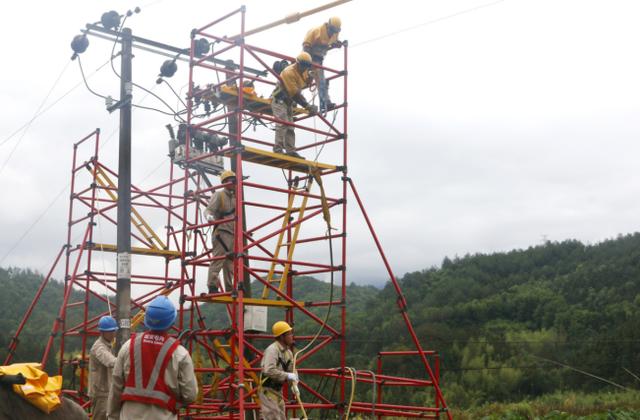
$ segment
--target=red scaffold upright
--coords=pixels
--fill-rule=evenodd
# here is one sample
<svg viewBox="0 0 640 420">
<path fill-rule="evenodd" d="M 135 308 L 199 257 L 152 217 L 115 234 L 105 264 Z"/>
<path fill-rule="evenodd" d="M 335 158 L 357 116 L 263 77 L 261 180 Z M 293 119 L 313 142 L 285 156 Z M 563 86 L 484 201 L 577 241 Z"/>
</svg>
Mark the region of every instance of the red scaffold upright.
<svg viewBox="0 0 640 420">
<path fill-rule="evenodd" d="M 313 64 L 316 72 L 322 67 L 337 106 L 315 115 L 294 106 L 292 123 L 280 120 L 272 114 L 270 96 L 280 78 L 271 61 L 294 63 L 295 57 L 253 45 L 245 34 L 245 10 L 244 6 L 191 32 L 187 118 L 170 148 L 171 161 L 167 183 L 145 190 L 132 185 L 132 253 L 137 259 L 132 263 L 131 330 L 139 329 L 146 303 L 162 293 L 178 304 L 178 318 L 172 330 L 192 354 L 199 386 L 198 401 L 182 409 L 180 415 L 191 419 L 220 418 L 245 419 L 258 411 L 262 351 L 273 339 L 269 330 L 274 321 L 285 320 L 293 326 L 298 350 L 295 365 L 300 377 L 300 399 L 283 387 L 289 417 L 347 416 L 351 413 L 381 417 L 451 418 L 440 387 L 438 353 L 424 350 L 409 319 L 406 301 L 352 179 L 348 175 L 347 147 L 348 143 L 348 44 L 330 54 L 342 64 L 335 66 Z M 5 364 L 10 362 L 18 344 L 18 338 L 59 261 L 66 256 L 64 298 L 42 358 L 43 366 L 56 354 L 59 374 L 72 375 L 64 392 L 87 406 L 86 369 L 90 337 L 98 336 L 97 320 L 116 308 L 107 295 L 115 293 L 116 273 L 91 264 L 96 253 L 114 253 L 117 247 L 107 242 L 115 237 L 117 190 L 117 173 L 98 159 L 99 131 L 74 144 L 67 240 L 13 337 Z M 347 293 L 347 199 L 353 198 L 361 211 L 397 296 L 398 311 L 414 349 L 377 353 L 377 371 L 348 366 L 349 332 L 346 321 L 350 302 Z M 230 185 L 215 180 L 225 169 L 235 171 L 235 212 L 217 220 L 208 220 L 205 209 L 214 193 Z M 229 259 L 233 263 L 231 291 L 220 282 L 218 292 L 207 289 L 208 267 L 212 262 Z M 405 377 L 383 370 L 383 360 L 390 357 L 416 357 L 423 369 L 413 377 Z M 280 124 L 295 132 L 296 151 L 305 157 L 274 152 L 273 127 Z M 211 254 L 217 225 L 235 222 L 233 247 L 223 255 Z M 326 281 L 328 298 L 313 301 L 299 299 L 312 276 Z M 399 387 L 424 395 L 423 404 L 402 404 L 386 400 L 390 389 Z M 91 139 L 96 140 L 89 159 L 80 164 L 76 150 Z M 163 240 L 151 226 L 164 223 L 166 233 Z M 359 384 L 374 392 L 371 396 L 353 392 Z M 89 212 L 77 216 L 78 203 Z M 236 36 L 217 35 L 238 29 Z M 82 172 L 86 186 L 81 187 L 78 178 Z M 75 236 L 83 238 L 78 245 L 72 245 Z M 83 299 L 73 301 L 80 291 Z"/>
</svg>

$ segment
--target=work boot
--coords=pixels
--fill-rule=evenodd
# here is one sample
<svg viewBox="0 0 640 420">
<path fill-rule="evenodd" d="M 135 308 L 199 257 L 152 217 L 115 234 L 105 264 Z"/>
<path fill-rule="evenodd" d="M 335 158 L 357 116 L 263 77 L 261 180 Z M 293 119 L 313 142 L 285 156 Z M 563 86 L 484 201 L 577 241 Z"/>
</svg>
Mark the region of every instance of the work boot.
<svg viewBox="0 0 640 420">
<path fill-rule="evenodd" d="M 217 287 L 215 286 L 208 286 L 208 293 L 210 294 L 219 293 L 219 291 Z"/>
<path fill-rule="evenodd" d="M 273 148 L 273 152 L 275 153 L 279 153 L 282 154 L 284 152 L 282 148 L 278 146 L 274 146 Z"/>
</svg>

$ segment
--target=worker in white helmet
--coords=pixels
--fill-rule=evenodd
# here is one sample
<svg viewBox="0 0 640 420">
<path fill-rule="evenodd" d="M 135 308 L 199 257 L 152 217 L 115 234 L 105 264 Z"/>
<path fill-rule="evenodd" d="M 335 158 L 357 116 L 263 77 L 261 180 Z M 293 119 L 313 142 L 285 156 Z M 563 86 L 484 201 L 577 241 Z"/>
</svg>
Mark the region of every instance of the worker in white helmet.
<svg viewBox="0 0 640 420">
<path fill-rule="evenodd" d="M 234 250 L 235 220 L 236 219 L 214 225 L 212 239 L 211 257 L 225 257 L 211 261 L 208 272 L 208 277 L 207 284 L 209 293 L 214 293 L 218 292 L 221 286 L 219 276 L 220 270 L 223 269 L 224 286 L 226 292 L 231 292 L 233 285 L 233 260 L 230 255 Z M 205 210 L 205 214 L 208 219 L 212 221 L 235 218 L 236 202 L 235 188 L 236 176 L 233 171 L 227 170 L 220 175 L 220 179 L 224 187 L 214 192 Z"/>
<path fill-rule="evenodd" d="M 98 323 L 98 329 L 100 333 L 100 337 L 94 343 L 89 353 L 89 361 L 88 394 L 91 399 L 91 414 L 93 420 L 107 420 L 107 402 L 111 384 L 112 370 L 116 362 L 116 357 L 112 351 L 112 346 L 118 326 L 116 320 L 110 316 L 102 316 Z"/>
<path fill-rule="evenodd" d="M 303 42 L 303 49 L 311 55 L 313 64 L 322 66 L 324 58 L 330 49 L 342 47 L 343 43 L 337 39 L 341 29 L 341 19 L 337 17 L 332 17 L 326 22 L 319 26 L 308 31 Z M 318 88 L 318 92 L 320 105 L 320 112 L 325 112 L 336 107 L 329 98 L 328 87 L 328 83 L 325 78 L 324 69 L 315 67 L 312 73 Z"/>
<path fill-rule="evenodd" d="M 275 341 L 265 349 L 261 362 L 261 386 L 259 390 L 260 408 L 261 418 L 265 420 L 286 420 L 284 397 L 282 395 L 282 388 L 285 383 L 298 383 L 298 378 L 297 374 L 293 372 L 293 349 L 294 339 L 292 327 L 286 321 L 278 321 L 273 324 L 272 331 Z"/>
<path fill-rule="evenodd" d="M 294 102 L 307 109 L 310 114 L 317 113 L 317 107 L 308 103 L 301 93 L 303 89 L 308 88 L 312 80 L 309 71 L 312 67 L 312 63 L 310 54 L 306 52 L 301 52 L 296 59 L 296 62 L 286 67 L 280 74 L 281 82 L 279 81 L 272 95 L 272 101 L 271 106 L 274 117 L 282 121 L 289 123 L 293 123 L 293 110 Z M 291 125 L 276 123 L 274 152 L 279 153 L 285 152 L 287 154 L 299 158 L 303 157 L 296 152 L 295 145 L 295 132 Z"/>
</svg>

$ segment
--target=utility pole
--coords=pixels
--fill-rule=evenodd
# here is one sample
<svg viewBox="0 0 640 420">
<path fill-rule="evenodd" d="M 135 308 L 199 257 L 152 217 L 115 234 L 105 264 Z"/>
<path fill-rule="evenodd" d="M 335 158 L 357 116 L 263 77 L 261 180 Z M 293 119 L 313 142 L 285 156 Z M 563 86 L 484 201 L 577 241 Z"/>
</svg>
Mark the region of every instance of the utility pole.
<svg viewBox="0 0 640 420">
<path fill-rule="evenodd" d="M 118 191 L 117 204 L 117 268 L 116 311 L 119 328 L 116 338 L 116 351 L 118 351 L 124 342 L 130 338 L 131 272 L 131 149 L 132 115 L 132 32 L 130 28 L 123 28 L 121 35 L 122 52 L 121 57 L 120 118 L 119 147 Z"/>
</svg>

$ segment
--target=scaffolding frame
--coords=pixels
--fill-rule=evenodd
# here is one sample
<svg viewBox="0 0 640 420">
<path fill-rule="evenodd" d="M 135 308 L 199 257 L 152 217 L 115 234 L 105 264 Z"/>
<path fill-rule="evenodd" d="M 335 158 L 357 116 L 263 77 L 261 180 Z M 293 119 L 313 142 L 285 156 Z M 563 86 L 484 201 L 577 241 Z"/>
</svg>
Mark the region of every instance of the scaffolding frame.
<svg viewBox="0 0 640 420">
<path fill-rule="evenodd" d="M 348 118 L 348 44 L 343 46 L 342 69 L 323 67 L 328 80 L 343 84 L 342 101 L 333 111 L 333 121 L 326 115 L 311 115 L 296 109 L 293 124 L 277 119 L 264 106 L 264 100 L 242 90 L 246 79 L 259 86 L 274 87 L 279 77 L 266 62 L 270 59 L 295 61 L 293 57 L 245 42 L 245 7 L 241 7 L 191 32 L 187 125 L 204 132 L 228 137 L 230 144 L 215 152 L 191 154 L 190 130 L 186 131 L 184 168 L 180 170 L 171 163 L 167 182 L 145 191 L 132 185 L 132 219 L 137 231 L 132 230 L 131 238 L 140 244 L 131 253 L 160 258 L 164 275 L 132 274 L 132 285 L 151 289 L 132 297 L 133 329 L 142 318 L 144 305 L 160 294 L 179 296 L 178 317 L 172 331 L 181 337 L 194 358 L 200 389 L 199 399 L 182 412 L 190 418 L 244 418 L 259 407 L 257 393 L 262 351 L 253 343 L 272 339 L 267 333 L 244 331 L 245 306 L 265 306 L 285 310 L 285 320 L 295 326 L 297 320 L 312 321 L 319 330 L 314 346 L 298 359 L 302 393 L 319 401 L 304 404 L 305 410 L 318 409 L 382 416 L 433 418 L 451 417 L 440 387 L 440 364 L 437 352 L 423 349 L 408 316 L 407 303 L 347 168 Z M 85 380 L 89 337 L 98 335 L 97 320 L 116 306 L 96 290 L 96 284 L 115 294 L 116 272 L 96 271 L 92 263 L 95 252 L 115 252 L 115 245 L 94 242 L 96 219 L 116 225 L 112 212 L 116 210 L 117 174 L 99 160 L 100 130 L 95 131 L 74 144 L 66 241 L 23 318 L 11 342 L 5 364 L 10 363 L 18 345 L 19 336 L 64 253 L 64 298 L 40 362 L 46 366 L 58 337 L 57 372 L 63 374 L 70 365 L 74 386 L 63 391 L 88 408 Z M 377 372 L 358 371 L 351 377 L 346 361 L 348 340 L 347 321 L 347 198 L 356 200 L 397 295 L 397 307 L 416 350 L 400 352 L 379 352 Z M 332 144 L 340 149 L 342 161 L 335 165 L 270 152 L 273 142 L 244 134 L 253 120 L 287 125 L 302 133 L 324 136 L 324 140 L 298 145 L 298 152 Z M 209 181 L 207 173 L 197 170 L 198 162 L 214 155 L 226 158 L 236 173 L 234 215 L 214 222 L 204 219 L 202 210 L 211 194 L 226 186 Z M 294 291 L 301 275 L 337 275 L 341 294 L 330 301 L 297 302 Z M 233 258 L 233 290 L 210 294 L 196 294 L 196 283 L 203 284 L 202 269 L 216 259 Z M 389 404 L 384 401 L 384 390 L 390 387 L 433 389 L 433 406 Z M 235 221 L 233 252 L 226 257 L 212 257 L 206 231 L 228 221 Z M 427 378 L 406 378 L 382 372 L 382 356 L 418 357 Z M 322 262 L 293 256 L 297 245 L 310 244 L 318 248 L 335 240 L 340 241 L 338 263 Z M 243 175 L 255 164 L 285 173 L 285 186 L 249 181 Z M 299 229 L 328 215 L 339 214 L 340 224 L 325 234 L 299 238 Z M 231 325 L 227 328 L 211 328 L 202 317 L 202 306 L 216 304 L 225 306 Z M 331 367 L 311 366 L 313 356 L 335 342 L 339 347 L 339 365 Z M 369 402 L 348 400 L 349 381 L 375 387 L 377 399 Z M 334 381 L 340 390 L 334 399 L 307 385 L 305 376 Z M 141 215 L 152 210 L 164 213 L 166 233 L 164 243 Z M 213 34 L 217 24 L 237 18 L 241 29 L 237 37 L 229 38 Z M 222 48 L 200 57 L 194 55 L 196 37 L 206 38 L 212 45 L 223 44 Z M 224 74 L 226 80 L 197 89 L 201 77 L 196 71 Z M 206 117 L 195 113 L 198 103 L 204 100 L 217 101 L 221 108 Z M 313 309 L 339 307 L 338 323 L 326 323 Z M 246 199 L 254 190 L 283 197 L 282 204 Z M 78 147 L 95 141 L 89 160 L 79 163 Z M 310 185 L 332 184 L 340 194 L 312 193 Z M 80 354 L 65 353 L 65 342 L 73 337 L 80 339 Z M 276 214 L 262 221 L 249 220 L 247 213 L 253 209 Z M 287 411 L 295 417 L 301 410 L 285 389 Z M 107 303 L 109 310 L 89 314 L 90 300 Z M 90 173 L 90 184 L 80 190 L 77 177 L 84 169 Z M 245 71 L 245 61 L 252 60 L 264 68 L 263 73 Z M 220 65 L 233 53 L 240 63 L 234 69 Z M 264 288 L 260 298 L 252 297 L 250 280 Z M 73 326 L 68 311 L 79 307 L 81 320 Z M 72 291 L 84 292 L 84 300 L 71 302 Z M 308 343 L 314 335 L 296 334 L 296 341 Z M 83 240 L 72 246 L 73 234 L 79 231 Z M 268 244 L 277 237 L 276 251 L 269 251 Z M 78 216 L 78 207 L 90 209 L 85 215 Z M 215 377 L 210 385 L 204 383 L 206 374 Z M 281 276 L 277 287 L 273 285 L 275 276 Z M 335 124 L 337 115 L 343 124 Z"/>
</svg>

